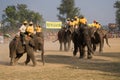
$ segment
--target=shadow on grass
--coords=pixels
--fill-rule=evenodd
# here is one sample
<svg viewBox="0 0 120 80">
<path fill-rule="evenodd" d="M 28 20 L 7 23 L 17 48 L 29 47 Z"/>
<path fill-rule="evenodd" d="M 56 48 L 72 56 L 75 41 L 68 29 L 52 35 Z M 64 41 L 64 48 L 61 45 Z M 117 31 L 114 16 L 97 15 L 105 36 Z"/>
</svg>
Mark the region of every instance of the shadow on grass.
<svg viewBox="0 0 120 80">
<path fill-rule="evenodd" d="M 0 61 L 0 65 L 3 65 L 10 66 L 10 63 L 6 61 Z"/>
<path fill-rule="evenodd" d="M 66 66 L 72 69 L 76 69 L 77 66 L 77 69 L 94 70 L 96 70 L 100 71 L 113 73 L 118 74 L 120 74 L 120 62 L 109 61 L 104 59 L 93 59 L 95 58 L 91 59 L 79 59 L 75 57 L 63 55 L 46 55 L 45 57 L 45 61 L 46 63 L 57 64 L 64 64 L 69 66 Z M 99 56 L 110 57 L 114 59 L 115 58 L 120 58 L 119 55 L 120 57 L 120 53 L 104 53 L 97 56 Z"/>
<path fill-rule="evenodd" d="M 101 54 L 98 55 L 101 56 L 102 56 L 114 58 L 120 58 L 120 52 L 105 52 Z"/>
</svg>

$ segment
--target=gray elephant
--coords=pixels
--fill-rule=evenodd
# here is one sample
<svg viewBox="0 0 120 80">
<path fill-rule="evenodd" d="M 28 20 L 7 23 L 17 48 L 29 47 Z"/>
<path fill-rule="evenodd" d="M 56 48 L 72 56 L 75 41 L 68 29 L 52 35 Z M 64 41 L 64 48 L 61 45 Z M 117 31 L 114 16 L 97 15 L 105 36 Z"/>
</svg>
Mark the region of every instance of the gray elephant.
<svg viewBox="0 0 120 80">
<path fill-rule="evenodd" d="M 42 56 L 43 66 L 45 62 L 44 59 L 44 39 L 41 37 L 37 37 L 36 34 L 33 38 L 26 36 L 24 38 L 25 44 L 24 46 L 21 40 L 21 37 L 16 37 L 11 41 L 9 45 L 10 57 L 11 59 L 10 64 L 13 65 L 21 58 L 24 53 L 27 53 L 27 57 L 25 62 L 26 66 L 30 61 L 30 58 L 32 60 L 33 64 L 34 67 L 36 64 L 36 60 L 34 55 L 34 51 L 39 50 L 41 50 L 42 51 L 41 56 Z"/>
<path fill-rule="evenodd" d="M 34 35 L 34 36 L 32 40 L 34 40 L 30 42 L 33 42 L 30 44 L 34 44 L 34 51 L 38 50 L 41 51 L 41 58 L 44 66 L 45 62 L 44 57 L 44 37 L 42 33 L 42 36 L 38 37 L 40 36 Z"/>
<path fill-rule="evenodd" d="M 80 55 L 79 59 L 80 58 L 84 58 L 85 56 L 85 47 L 87 47 L 87 55 L 88 53 L 87 58 L 90 59 L 92 58 L 92 54 L 94 54 L 93 47 L 92 49 L 91 37 L 93 36 L 93 32 L 90 30 L 91 29 L 87 27 L 89 26 L 81 26 L 83 27 L 79 27 L 77 30 L 72 33 L 72 40 L 74 44 L 74 48 L 73 55 L 75 56 L 77 53 L 79 49 Z"/>
<path fill-rule="evenodd" d="M 62 47 L 63 43 L 64 45 L 64 51 L 68 51 L 70 49 L 71 41 L 71 31 L 68 29 L 61 29 L 58 33 L 58 38 L 60 45 L 60 51 L 62 51 L 62 50 L 63 45 Z"/>
<path fill-rule="evenodd" d="M 108 31 L 103 29 L 96 29 L 95 34 L 94 32 L 94 37 L 92 37 L 92 41 L 91 39 L 93 46 L 93 50 L 96 51 L 96 46 L 99 45 L 99 53 L 102 53 L 103 51 L 104 43 L 104 39 L 105 39 L 108 46 L 110 47 L 109 43 L 108 42 L 108 36 L 107 35 Z"/>
<path fill-rule="evenodd" d="M 23 45 L 20 37 L 16 37 L 10 42 L 9 47 L 10 55 L 9 55 L 11 59 L 10 62 L 11 65 L 15 65 L 19 59 L 23 56 L 24 53 L 27 53 L 27 57 L 28 57 L 32 60 L 33 64 L 34 67 L 36 64 L 35 55 L 34 57 L 33 48 L 34 47 L 30 46 L 26 41 L 26 45 Z M 29 62 L 26 60 L 25 63 L 26 64 Z"/>
</svg>

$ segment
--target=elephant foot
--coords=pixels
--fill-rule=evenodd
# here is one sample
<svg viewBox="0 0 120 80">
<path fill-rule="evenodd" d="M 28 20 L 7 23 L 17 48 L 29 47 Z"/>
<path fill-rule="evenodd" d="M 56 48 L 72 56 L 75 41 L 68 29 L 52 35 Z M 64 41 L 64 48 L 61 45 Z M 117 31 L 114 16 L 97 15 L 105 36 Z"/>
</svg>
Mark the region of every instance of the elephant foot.
<svg viewBox="0 0 120 80">
<path fill-rule="evenodd" d="M 35 64 L 32 66 L 35 67 L 37 65 Z"/>
<path fill-rule="evenodd" d="M 92 59 L 92 56 L 90 55 L 86 58 L 91 59 Z"/>
<path fill-rule="evenodd" d="M 74 58 L 76 55 L 77 54 L 73 54 Z"/>
<path fill-rule="evenodd" d="M 61 51 L 62 51 L 62 49 L 58 50 Z"/>
<path fill-rule="evenodd" d="M 27 66 L 27 63 L 25 62 L 22 64 L 25 66 Z"/>
<path fill-rule="evenodd" d="M 93 51 L 92 54 L 93 56 L 95 53 L 95 51 Z"/>
<path fill-rule="evenodd" d="M 69 49 L 65 49 L 63 50 L 67 52 L 68 50 Z"/>
<path fill-rule="evenodd" d="M 13 66 L 15 65 L 14 62 L 10 62 L 10 65 Z"/>
<path fill-rule="evenodd" d="M 73 55 L 74 56 L 76 56 L 76 52 L 74 50 Z"/>
<path fill-rule="evenodd" d="M 99 51 L 100 54 L 104 53 L 102 52 L 104 51 Z"/>
<path fill-rule="evenodd" d="M 35 67 L 37 64 L 35 60 L 33 63 L 33 67 Z"/>
<path fill-rule="evenodd" d="M 84 56 L 80 56 L 79 59 L 84 59 L 86 57 Z"/>
<path fill-rule="evenodd" d="M 73 53 L 73 56 L 75 56 L 77 55 Z"/>
</svg>

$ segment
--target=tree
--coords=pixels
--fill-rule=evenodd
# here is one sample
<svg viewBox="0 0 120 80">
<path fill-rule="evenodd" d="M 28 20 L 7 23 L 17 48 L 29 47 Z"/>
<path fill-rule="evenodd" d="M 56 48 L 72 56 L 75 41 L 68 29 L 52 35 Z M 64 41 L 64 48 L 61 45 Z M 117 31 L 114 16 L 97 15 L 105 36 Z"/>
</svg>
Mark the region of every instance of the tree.
<svg viewBox="0 0 120 80">
<path fill-rule="evenodd" d="M 21 23 L 25 20 L 28 19 L 27 16 L 29 14 L 29 10 L 27 9 L 27 5 L 23 4 L 17 4 L 17 10 L 18 22 Z"/>
<path fill-rule="evenodd" d="M 14 26 L 15 24 L 16 19 L 17 19 L 16 15 L 17 15 L 15 6 L 9 6 L 4 10 L 7 16 L 5 20 L 6 21 L 10 23 L 10 26 Z"/>
<path fill-rule="evenodd" d="M 80 10 L 77 6 L 76 8 L 75 5 L 74 0 L 61 0 L 61 2 L 60 6 L 56 9 L 59 10 L 59 15 L 57 15 L 58 19 L 63 22 L 65 22 L 66 18 L 72 18 L 77 15 L 78 16 L 80 16 Z"/>
<path fill-rule="evenodd" d="M 114 4 L 114 8 L 116 8 L 116 22 L 118 25 L 119 31 L 120 29 L 120 1 L 116 1 Z"/>
<path fill-rule="evenodd" d="M 36 24 L 39 22 L 39 24 L 43 25 L 41 23 L 45 22 L 44 21 L 42 17 L 42 15 L 41 15 L 37 12 L 32 11 L 28 9 L 27 10 L 27 5 L 23 4 L 17 4 L 17 6 L 11 5 L 13 6 L 7 6 L 7 8 L 5 8 L 4 13 L 2 16 L 2 23 L 7 24 L 7 26 L 11 27 L 13 29 L 20 27 L 16 25 L 23 23 L 24 19 L 25 20 L 29 21 L 27 22 L 32 21 Z"/>
</svg>

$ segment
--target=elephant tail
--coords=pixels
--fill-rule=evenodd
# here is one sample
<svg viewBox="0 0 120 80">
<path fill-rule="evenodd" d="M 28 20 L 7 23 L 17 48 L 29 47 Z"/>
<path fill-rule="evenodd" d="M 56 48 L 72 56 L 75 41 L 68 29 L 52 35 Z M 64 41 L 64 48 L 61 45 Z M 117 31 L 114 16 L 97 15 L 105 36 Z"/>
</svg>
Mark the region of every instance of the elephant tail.
<svg viewBox="0 0 120 80">
<path fill-rule="evenodd" d="M 111 46 L 109 44 L 107 35 L 105 35 L 106 43 L 110 48 Z"/>
</svg>

